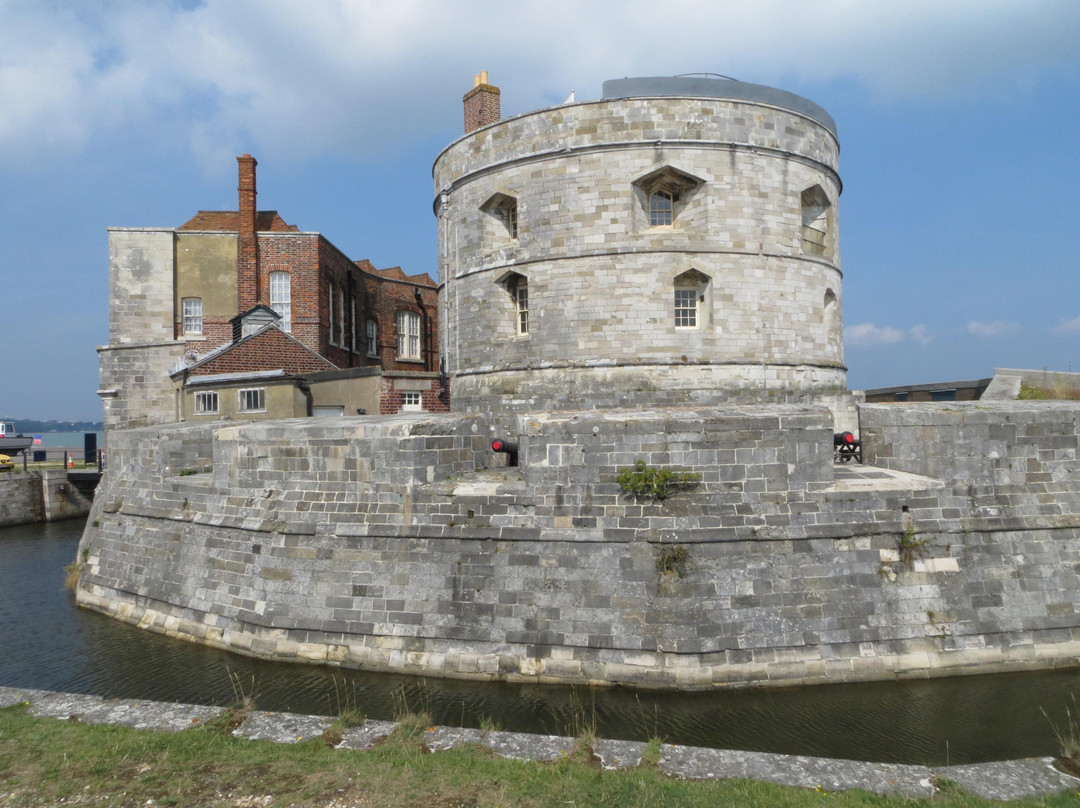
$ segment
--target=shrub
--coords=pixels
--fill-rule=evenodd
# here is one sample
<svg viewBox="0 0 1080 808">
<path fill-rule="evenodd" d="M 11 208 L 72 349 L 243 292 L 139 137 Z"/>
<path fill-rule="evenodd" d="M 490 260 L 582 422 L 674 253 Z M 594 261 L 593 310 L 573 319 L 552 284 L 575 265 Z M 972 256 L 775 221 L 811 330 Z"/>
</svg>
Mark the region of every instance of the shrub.
<svg viewBox="0 0 1080 808">
<path fill-rule="evenodd" d="M 640 459 L 635 462 L 634 467 L 621 470 L 616 479 L 621 488 L 636 499 L 664 500 L 671 494 L 673 489 L 692 485 L 701 479 L 701 474 L 689 472 L 680 472 L 665 468 L 652 468 Z"/>
</svg>

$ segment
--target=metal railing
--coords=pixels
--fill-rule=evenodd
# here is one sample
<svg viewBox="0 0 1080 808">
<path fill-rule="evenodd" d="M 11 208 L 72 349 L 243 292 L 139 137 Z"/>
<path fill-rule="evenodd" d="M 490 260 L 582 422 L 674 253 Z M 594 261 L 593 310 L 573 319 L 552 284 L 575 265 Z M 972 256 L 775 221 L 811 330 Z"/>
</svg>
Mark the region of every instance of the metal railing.
<svg viewBox="0 0 1080 808">
<path fill-rule="evenodd" d="M 106 454 L 102 448 L 89 453 L 68 448 L 36 448 L 32 447 L 22 452 L 22 465 L 24 471 L 42 470 L 59 468 L 84 471 L 95 470 L 100 473 L 105 467 Z"/>
</svg>

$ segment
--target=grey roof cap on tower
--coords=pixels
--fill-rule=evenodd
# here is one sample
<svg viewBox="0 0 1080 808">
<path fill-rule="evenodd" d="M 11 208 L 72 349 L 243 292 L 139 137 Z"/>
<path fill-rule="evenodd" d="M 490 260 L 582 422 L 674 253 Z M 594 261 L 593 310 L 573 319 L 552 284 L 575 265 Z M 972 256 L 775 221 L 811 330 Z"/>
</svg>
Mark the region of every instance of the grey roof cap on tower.
<svg viewBox="0 0 1080 808">
<path fill-rule="evenodd" d="M 742 101 L 759 102 L 788 109 L 807 116 L 827 127 L 836 136 L 837 132 L 835 121 L 821 106 L 801 96 L 776 88 L 729 79 L 692 76 L 675 76 L 613 79 L 604 82 L 602 88 L 602 99 L 645 97 L 674 96 L 715 98 Z"/>
</svg>

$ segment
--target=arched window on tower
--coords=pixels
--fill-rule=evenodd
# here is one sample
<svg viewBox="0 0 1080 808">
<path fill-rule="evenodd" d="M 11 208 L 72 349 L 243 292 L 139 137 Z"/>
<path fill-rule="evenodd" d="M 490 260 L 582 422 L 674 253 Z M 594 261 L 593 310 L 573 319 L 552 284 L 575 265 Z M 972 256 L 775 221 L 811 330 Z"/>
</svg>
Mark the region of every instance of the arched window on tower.
<svg viewBox="0 0 1080 808">
<path fill-rule="evenodd" d="M 493 231 L 489 237 L 494 239 L 494 243 L 517 240 L 519 233 L 518 203 L 516 197 L 504 193 L 498 192 L 489 197 L 481 206 L 481 210 L 494 220 L 492 225 Z"/>
<path fill-rule="evenodd" d="M 830 288 L 825 291 L 823 306 L 823 323 L 826 339 L 831 342 L 835 341 L 840 339 L 840 323 L 839 306 L 837 297 L 833 290 Z"/>
<path fill-rule="evenodd" d="M 664 166 L 632 181 L 632 185 L 638 198 L 643 206 L 646 217 L 647 228 L 674 227 L 695 194 L 696 190 L 704 184 L 704 180 L 672 166 Z"/>
<path fill-rule="evenodd" d="M 528 336 L 530 331 L 529 294 L 527 277 L 519 273 L 511 271 L 499 278 L 498 283 L 505 289 L 509 296 L 512 315 L 512 329 L 510 333 L 519 336 Z"/>
<path fill-rule="evenodd" d="M 802 244 L 803 252 L 810 255 L 822 256 L 826 254 L 827 246 L 829 209 L 831 204 L 821 185 L 815 185 L 802 192 L 801 197 L 802 225 Z"/>
</svg>

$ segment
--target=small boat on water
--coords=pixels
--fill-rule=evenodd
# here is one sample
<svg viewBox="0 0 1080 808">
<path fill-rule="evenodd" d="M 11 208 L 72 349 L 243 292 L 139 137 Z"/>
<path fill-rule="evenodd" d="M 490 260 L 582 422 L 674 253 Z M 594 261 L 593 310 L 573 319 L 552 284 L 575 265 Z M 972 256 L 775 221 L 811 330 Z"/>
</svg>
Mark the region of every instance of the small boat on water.
<svg viewBox="0 0 1080 808">
<path fill-rule="evenodd" d="M 24 436 L 16 433 L 13 422 L 0 422 L 0 454 L 13 456 L 28 449 L 32 444 L 33 440 L 32 436 Z"/>
</svg>

